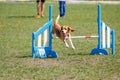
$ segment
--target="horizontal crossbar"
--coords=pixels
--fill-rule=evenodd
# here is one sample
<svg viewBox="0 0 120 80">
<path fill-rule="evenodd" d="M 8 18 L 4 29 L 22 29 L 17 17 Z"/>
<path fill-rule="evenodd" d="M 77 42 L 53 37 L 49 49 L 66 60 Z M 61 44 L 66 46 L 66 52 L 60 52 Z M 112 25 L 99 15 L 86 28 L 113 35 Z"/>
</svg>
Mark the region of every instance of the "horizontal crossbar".
<svg viewBox="0 0 120 80">
<path fill-rule="evenodd" d="M 72 36 L 69 38 L 98 38 L 98 36 Z M 68 38 L 67 36 L 66 38 Z"/>
</svg>

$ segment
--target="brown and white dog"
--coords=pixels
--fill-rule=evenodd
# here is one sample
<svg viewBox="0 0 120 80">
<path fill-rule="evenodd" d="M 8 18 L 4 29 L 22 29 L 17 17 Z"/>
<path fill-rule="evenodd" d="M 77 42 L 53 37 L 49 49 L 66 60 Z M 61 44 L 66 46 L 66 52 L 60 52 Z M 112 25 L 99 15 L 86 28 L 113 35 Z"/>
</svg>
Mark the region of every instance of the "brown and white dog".
<svg viewBox="0 0 120 80">
<path fill-rule="evenodd" d="M 71 34 L 69 34 L 75 30 L 68 26 L 60 26 L 58 23 L 58 19 L 59 21 L 60 16 L 58 15 L 53 25 L 53 28 L 52 33 L 54 34 L 64 42 L 67 48 L 69 47 L 68 42 L 67 44 L 67 39 L 71 45 L 72 49 L 76 49 L 75 48 L 70 37 L 71 37 Z"/>
</svg>

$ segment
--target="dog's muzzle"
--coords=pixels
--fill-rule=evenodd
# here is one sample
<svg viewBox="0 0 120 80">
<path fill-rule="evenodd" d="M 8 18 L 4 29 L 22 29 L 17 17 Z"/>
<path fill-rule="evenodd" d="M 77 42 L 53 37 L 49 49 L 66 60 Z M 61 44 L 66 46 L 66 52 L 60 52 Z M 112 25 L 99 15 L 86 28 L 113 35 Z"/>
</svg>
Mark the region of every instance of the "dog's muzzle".
<svg viewBox="0 0 120 80">
<path fill-rule="evenodd" d="M 67 31 L 65 30 L 61 30 L 62 33 L 66 34 Z"/>
<path fill-rule="evenodd" d="M 65 38 L 66 36 L 67 38 L 67 34 L 65 30 L 61 30 L 61 31 Z"/>
</svg>

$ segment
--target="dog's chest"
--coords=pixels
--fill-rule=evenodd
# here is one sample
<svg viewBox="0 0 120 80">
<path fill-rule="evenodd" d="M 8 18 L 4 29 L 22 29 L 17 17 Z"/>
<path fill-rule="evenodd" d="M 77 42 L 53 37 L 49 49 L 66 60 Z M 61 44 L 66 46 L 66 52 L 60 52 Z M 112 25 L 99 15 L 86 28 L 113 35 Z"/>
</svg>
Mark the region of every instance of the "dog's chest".
<svg viewBox="0 0 120 80">
<path fill-rule="evenodd" d="M 55 32 L 56 30 L 56 35 L 59 37 L 61 35 L 60 31 L 56 29 Z"/>
</svg>

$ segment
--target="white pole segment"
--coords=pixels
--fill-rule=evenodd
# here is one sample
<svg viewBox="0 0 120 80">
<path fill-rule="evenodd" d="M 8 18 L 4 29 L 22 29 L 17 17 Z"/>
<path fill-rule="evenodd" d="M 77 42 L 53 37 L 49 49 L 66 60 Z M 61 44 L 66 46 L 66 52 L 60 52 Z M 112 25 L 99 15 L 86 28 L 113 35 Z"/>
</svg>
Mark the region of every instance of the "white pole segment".
<svg viewBox="0 0 120 80">
<path fill-rule="evenodd" d="M 102 48 L 106 48 L 106 43 L 105 36 L 105 32 L 106 26 L 104 22 L 102 22 L 102 36 L 101 34 L 102 38 Z"/>
<path fill-rule="evenodd" d="M 110 48 L 110 29 L 111 28 L 107 27 L 107 48 Z"/>
<path fill-rule="evenodd" d="M 43 38 L 44 42 L 43 46 L 47 46 L 47 37 L 48 33 L 47 35 L 48 30 L 46 29 L 44 32 L 44 40 Z"/>
<path fill-rule="evenodd" d="M 42 38 L 41 40 L 42 35 L 40 34 L 38 37 L 38 47 L 41 47 L 42 42 Z"/>
</svg>

